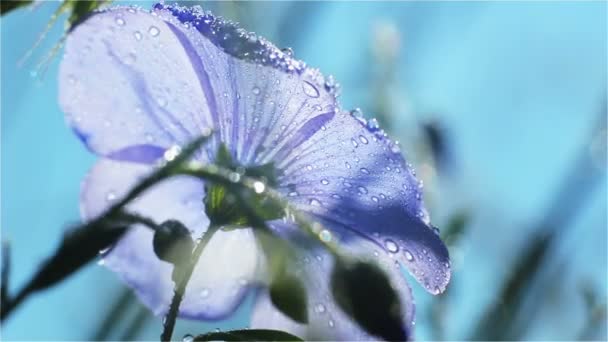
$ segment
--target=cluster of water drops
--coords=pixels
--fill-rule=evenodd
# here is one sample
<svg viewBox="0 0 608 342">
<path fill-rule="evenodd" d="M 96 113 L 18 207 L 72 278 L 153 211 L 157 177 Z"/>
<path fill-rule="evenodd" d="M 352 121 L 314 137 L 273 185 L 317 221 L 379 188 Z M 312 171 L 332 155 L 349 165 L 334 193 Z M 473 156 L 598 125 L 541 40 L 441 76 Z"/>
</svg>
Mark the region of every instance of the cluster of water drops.
<svg viewBox="0 0 608 342">
<path fill-rule="evenodd" d="M 348 113 L 364 126 L 371 133 L 373 133 L 375 138 L 381 141 L 387 141 L 390 151 L 396 154 L 401 153 L 399 142 L 390 140 L 387 133 L 379 127 L 379 124 L 376 118 L 369 119 L 365 118 L 361 109 L 359 108 L 355 108 Z M 358 147 L 358 142 L 353 139 L 353 146 Z M 363 137 L 364 140 L 360 141 L 366 144 L 368 140 Z"/>
<path fill-rule="evenodd" d="M 243 29 L 233 22 L 219 17 L 215 17 L 211 12 L 203 10 L 200 6 L 184 7 L 159 3 L 154 6 L 155 10 L 168 10 L 181 22 L 185 25 L 194 27 L 196 29 L 213 43 L 227 53 L 237 58 L 250 61 L 254 63 L 278 68 L 286 72 L 302 73 L 306 68 L 306 64 L 302 61 L 294 59 L 292 50 L 288 48 L 281 50 L 265 39 Z"/>
</svg>

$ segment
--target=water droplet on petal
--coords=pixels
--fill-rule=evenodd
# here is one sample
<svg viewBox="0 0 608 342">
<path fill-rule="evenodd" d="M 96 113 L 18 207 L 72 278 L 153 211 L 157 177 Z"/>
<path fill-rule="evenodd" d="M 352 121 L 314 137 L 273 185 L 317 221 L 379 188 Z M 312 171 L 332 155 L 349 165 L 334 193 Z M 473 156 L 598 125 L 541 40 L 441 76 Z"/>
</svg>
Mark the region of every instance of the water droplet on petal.
<svg viewBox="0 0 608 342">
<path fill-rule="evenodd" d="M 292 57 L 293 55 L 293 49 L 289 47 L 286 47 L 280 50 L 289 57 Z"/>
<path fill-rule="evenodd" d="M 367 194 L 368 192 L 367 188 L 363 187 L 364 186 L 359 186 L 358 189 L 359 193 L 362 194 Z"/>
<path fill-rule="evenodd" d="M 319 97 L 319 92 L 315 86 L 309 82 L 307 81 L 303 81 L 302 86 L 304 93 L 310 97 L 316 98 Z"/>
<path fill-rule="evenodd" d="M 412 254 L 407 250 L 406 251 L 405 249 L 404 254 L 406 258 L 406 260 L 410 261 L 410 262 L 414 260 L 414 258 Z"/>
<path fill-rule="evenodd" d="M 200 295 L 202 299 L 209 297 L 210 293 L 210 290 L 206 288 L 203 288 L 201 291 Z"/>
<path fill-rule="evenodd" d="M 155 26 L 150 26 L 148 32 L 152 37 L 156 37 L 160 34 L 160 30 Z"/>
<path fill-rule="evenodd" d="M 322 183 L 320 184 L 327 185 L 329 184 L 329 181 L 326 179 L 322 179 L 320 182 Z"/>
<path fill-rule="evenodd" d="M 134 31 L 133 36 L 134 34 L 134 38 L 138 41 L 141 41 L 142 37 L 142 36 L 141 32 L 137 31 Z"/>
<path fill-rule="evenodd" d="M 361 168 L 360 171 L 365 174 L 370 174 L 369 170 L 365 168 Z"/>
<path fill-rule="evenodd" d="M 363 144 L 368 144 L 368 140 L 362 135 L 361 136 L 360 134 L 359 139 Z"/>
<path fill-rule="evenodd" d="M 318 303 L 315 307 L 314 309 L 316 313 L 321 314 L 325 312 L 326 310 L 325 306 L 321 303 Z"/>
<path fill-rule="evenodd" d="M 166 99 L 163 97 L 159 97 L 158 99 L 157 97 L 157 102 L 158 106 L 162 108 L 166 107 L 168 103 Z"/>
<path fill-rule="evenodd" d="M 394 253 L 398 252 L 399 248 L 397 244 L 392 240 L 391 239 L 387 239 L 386 241 L 385 239 L 385 246 L 389 252 Z"/>
<path fill-rule="evenodd" d="M 328 322 L 328 326 L 333 328 L 335 325 L 334 321 L 330 319 Z"/>
<path fill-rule="evenodd" d="M 117 17 L 115 20 L 116 24 L 120 26 L 124 26 L 125 24 L 124 18 L 123 20 L 121 17 Z"/>
<path fill-rule="evenodd" d="M 261 91 L 260 90 L 258 87 L 253 87 L 252 89 L 252 93 L 255 95 L 259 95 Z"/>
<path fill-rule="evenodd" d="M 107 202 L 110 202 L 115 200 L 116 199 L 116 195 L 114 191 L 110 191 L 106 194 L 106 198 L 105 198 Z"/>
<path fill-rule="evenodd" d="M 309 204 L 312 206 L 322 206 L 322 203 L 318 200 L 313 198 L 309 200 Z"/>
</svg>

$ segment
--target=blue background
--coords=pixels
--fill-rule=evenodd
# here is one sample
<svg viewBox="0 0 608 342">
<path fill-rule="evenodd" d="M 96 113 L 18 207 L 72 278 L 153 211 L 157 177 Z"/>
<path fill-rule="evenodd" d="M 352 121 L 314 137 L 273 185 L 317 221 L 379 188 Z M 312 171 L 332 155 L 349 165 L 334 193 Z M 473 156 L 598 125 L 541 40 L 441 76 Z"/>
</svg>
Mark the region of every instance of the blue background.
<svg viewBox="0 0 608 342">
<path fill-rule="evenodd" d="M 445 316 L 445 338 L 466 339 L 487 305 L 497 300 L 498 291 L 521 248 L 526 244 L 582 152 L 594 162 L 589 168 L 581 164 L 578 177 L 601 177 L 580 208 L 562 230 L 541 275 L 553 280 L 539 284 L 533 305 L 539 310 L 524 337 L 528 339 L 574 339 L 585 325 L 587 315 L 580 289 L 584 283 L 594 289 L 605 307 L 607 287 L 607 255 L 606 128 L 596 120 L 606 100 L 606 9 L 606 2 L 389 2 L 383 3 L 361 2 L 227 2 L 202 5 L 243 24 L 246 29 L 257 32 L 280 46 L 292 46 L 297 57 L 335 77 L 341 83 L 343 108 L 361 107 L 367 116 L 381 115 L 425 181 L 427 205 L 435 225 L 443 227 L 451 215 L 465 209 L 472 217 L 464 238 L 450 249 L 455 269 Z M 13 291 L 25 282 L 43 259 L 54 251 L 66 226 L 79 221 L 78 200 L 80 182 L 95 159 L 65 125 L 57 100 L 57 56 L 42 77 L 30 77 L 30 71 L 61 37 L 63 23 L 56 24 L 23 68 L 16 67 L 19 59 L 33 45 L 58 3 L 44 2 L 35 10 L 18 10 L 2 18 L 1 129 L 1 239 L 11 241 L 13 265 L 10 284 Z M 67 281 L 26 301 L 1 327 L 3 340 L 90 340 L 116 299 L 124 290 L 117 277 L 103 268 L 92 264 Z M 422 140 L 421 122 L 439 122 L 447 133 L 452 172 L 439 173 L 433 168 Z M 249 307 L 245 304 L 230 321 L 218 322 L 180 322 L 177 333 L 200 332 L 215 328 L 246 327 Z M 417 339 L 432 339 L 429 309 L 437 299 L 414 285 L 417 302 Z M 146 317 L 141 330 L 133 338 L 156 340 L 160 331 L 160 318 Z M 108 337 L 118 340 L 130 319 L 142 311 L 139 304 L 133 304 Z M 595 333 L 595 338 L 606 339 L 605 323 Z M 582 201 L 575 192 L 570 201 Z"/>
</svg>

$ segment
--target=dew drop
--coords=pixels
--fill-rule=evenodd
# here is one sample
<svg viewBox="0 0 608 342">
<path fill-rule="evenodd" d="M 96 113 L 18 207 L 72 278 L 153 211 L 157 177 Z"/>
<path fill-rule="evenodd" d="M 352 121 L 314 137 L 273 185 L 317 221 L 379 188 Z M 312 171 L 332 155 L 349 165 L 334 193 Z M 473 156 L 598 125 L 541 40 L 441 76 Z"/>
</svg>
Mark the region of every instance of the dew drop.
<svg viewBox="0 0 608 342">
<path fill-rule="evenodd" d="M 259 181 L 257 181 L 253 183 L 253 185 L 254 191 L 258 194 L 260 194 L 264 192 L 265 190 L 265 184 Z"/>
<path fill-rule="evenodd" d="M 119 17 L 118 16 L 115 20 L 116 24 L 120 26 L 124 26 L 125 24 L 125 20 Z"/>
<path fill-rule="evenodd" d="M 322 206 L 322 203 L 318 200 L 313 198 L 309 200 L 309 204 L 312 206 Z"/>
<path fill-rule="evenodd" d="M 359 186 L 358 189 L 359 193 L 362 194 L 367 194 L 368 192 L 367 188 L 363 187 L 364 186 Z"/>
<path fill-rule="evenodd" d="M 163 156 L 166 161 L 171 161 L 175 159 L 179 154 L 181 152 L 181 148 L 177 145 L 173 145 L 164 152 Z"/>
<path fill-rule="evenodd" d="M 157 98 L 157 103 L 159 107 L 163 108 L 167 106 L 168 102 L 164 97 L 161 97 Z"/>
<path fill-rule="evenodd" d="M 351 139 L 351 144 L 352 142 L 353 147 L 356 147 L 354 148 L 358 147 L 358 144 L 355 139 Z"/>
<path fill-rule="evenodd" d="M 124 63 L 127 65 L 131 65 L 135 63 L 137 58 L 135 54 L 133 53 L 129 53 L 124 59 Z"/>
<path fill-rule="evenodd" d="M 335 325 L 334 321 L 330 319 L 328 322 L 328 326 L 333 328 Z"/>
<path fill-rule="evenodd" d="M 365 168 L 361 168 L 360 171 L 365 174 L 370 174 L 369 170 Z"/>
<path fill-rule="evenodd" d="M 406 258 L 406 260 L 410 261 L 410 262 L 414 260 L 414 258 L 412 254 L 407 250 L 406 251 L 405 249 L 404 254 Z"/>
<path fill-rule="evenodd" d="M 116 198 L 116 193 L 113 191 L 109 191 L 106 195 L 105 199 L 106 199 L 107 202 L 110 202 L 115 200 Z"/>
<path fill-rule="evenodd" d="M 331 232 L 325 229 L 323 229 L 319 234 L 319 238 L 324 242 L 329 242 L 332 240 L 332 236 Z"/>
<path fill-rule="evenodd" d="M 368 144 L 368 140 L 362 135 L 361 136 L 360 134 L 359 139 L 363 144 Z"/>
<path fill-rule="evenodd" d="M 347 162 L 345 162 L 345 165 L 347 169 L 351 169 L 351 165 Z"/>
<path fill-rule="evenodd" d="M 385 246 L 389 252 L 394 253 L 398 252 L 399 248 L 398 246 L 393 240 L 387 239 L 384 244 L 385 244 Z"/>
<path fill-rule="evenodd" d="M 315 312 L 319 314 L 321 314 L 325 312 L 326 310 L 325 306 L 321 303 L 317 303 L 319 304 L 315 305 Z"/>
<path fill-rule="evenodd" d="M 378 197 L 374 196 L 372 196 L 371 199 L 372 201 L 378 203 L 379 201 Z"/>
<path fill-rule="evenodd" d="M 260 90 L 258 87 L 253 87 L 252 89 L 252 93 L 255 95 L 259 95 L 261 91 Z"/>
<path fill-rule="evenodd" d="M 282 52 L 289 57 L 292 57 L 293 56 L 293 52 L 292 48 L 288 47 L 284 47 L 286 48 L 281 49 Z"/>
<path fill-rule="evenodd" d="M 138 41 L 141 41 L 142 37 L 142 36 L 141 32 L 137 31 L 134 31 L 133 36 L 134 34 L 134 38 Z"/>
<path fill-rule="evenodd" d="M 322 179 L 320 182 L 322 183 L 320 184 L 327 185 L 329 184 L 329 181 L 326 179 Z"/>
<path fill-rule="evenodd" d="M 156 37 L 160 34 L 160 30 L 155 26 L 150 26 L 148 30 L 148 32 L 152 37 Z"/>
<path fill-rule="evenodd" d="M 315 86 L 309 82 L 307 81 L 303 81 L 302 86 L 304 93 L 310 97 L 314 98 L 318 98 L 319 96 L 319 92 Z"/>
</svg>

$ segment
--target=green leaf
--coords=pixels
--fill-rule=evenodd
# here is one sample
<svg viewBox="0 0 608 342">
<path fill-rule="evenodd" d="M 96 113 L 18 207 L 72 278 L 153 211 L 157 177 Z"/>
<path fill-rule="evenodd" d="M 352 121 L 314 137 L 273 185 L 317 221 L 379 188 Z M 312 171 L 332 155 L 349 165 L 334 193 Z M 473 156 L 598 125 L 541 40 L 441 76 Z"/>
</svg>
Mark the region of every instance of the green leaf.
<svg viewBox="0 0 608 342">
<path fill-rule="evenodd" d="M 333 296 L 338 306 L 365 330 L 372 335 L 391 341 L 400 341 L 407 340 L 409 335 L 404 326 L 401 317 L 402 309 L 398 294 L 392 286 L 388 278 L 382 270 L 374 264 L 360 260 L 346 260 L 342 258 L 337 258 L 331 277 L 331 287 Z"/>
<path fill-rule="evenodd" d="M 305 288 L 298 278 L 284 271 L 276 275 L 272 281 L 269 290 L 271 301 L 275 307 L 287 316 L 297 322 L 304 323 L 308 323 L 307 297 Z"/>
<path fill-rule="evenodd" d="M 278 330 L 260 329 L 245 329 L 243 330 L 236 330 L 228 331 L 212 332 L 196 336 L 193 341 L 303 341 L 301 338 L 286 332 Z"/>
<path fill-rule="evenodd" d="M 112 1 L 110 0 L 64 0 L 67 6 L 69 7 L 70 15 L 68 19 L 68 23 L 71 28 L 87 17 L 89 13 L 97 9 L 103 5 Z"/>
<path fill-rule="evenodd" d="M 262 190 L 258 193 L 234 184 L 229 190 L 225 184 L 211 184 L 206 187 L 206 195 L 204 201 L 207 215 L 214 224 L 222 227 L 226 230 L 252 226 L 247 214 L 239 207 L 235 193 L 238 192 L 243 199 L 262 220 L 267 221 L 277 219 L 284 216 L 284 209 L 274 201 L 266 197 Z M 273 186 L 276 179 L 273 163 L 245 168 L 235 164 L 229 150 L 223 143 L 218 148 L 215 159 L 216 165 L 233 171 L 234 180 L 235 184 L 242 176 L 252 177 L 260 180 L 265 187 L 268 185 Z"/>
<path fill-rule="evenodd" d="M 1 0 L 0 3 L 0 15 L 4 15 L 13 10 L 26 6 L 30 5 L 33 1 L 31 0 Z"/>
</svg>

